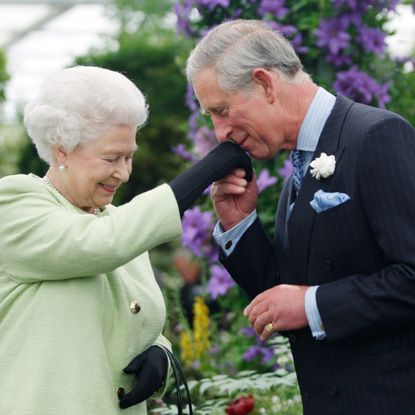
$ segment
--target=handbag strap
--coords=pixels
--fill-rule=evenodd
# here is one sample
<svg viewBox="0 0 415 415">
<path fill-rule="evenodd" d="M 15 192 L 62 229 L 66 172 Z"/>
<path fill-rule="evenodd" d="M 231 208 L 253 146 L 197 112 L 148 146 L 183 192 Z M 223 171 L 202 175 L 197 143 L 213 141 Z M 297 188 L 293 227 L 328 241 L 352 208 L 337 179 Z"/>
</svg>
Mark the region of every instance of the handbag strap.
<svg viewBox="0 0 415 415">
<path fill-rule="evenodd" d="M 175 380 L 176 392 L 178 412 L 178 415 L 183 415 L 183 408 L 182 399 L 180 391 L 180 379 L 182 382 L 185 390 L 188 408 L 189 408 L 189 415 L 193 415 L 192 406 L 189 387 L 182 367 L 179 361 L 170 350 L 163 346 L 161 346 L 166 353 L 169 359 L 173 372 Z"/>
</svg>

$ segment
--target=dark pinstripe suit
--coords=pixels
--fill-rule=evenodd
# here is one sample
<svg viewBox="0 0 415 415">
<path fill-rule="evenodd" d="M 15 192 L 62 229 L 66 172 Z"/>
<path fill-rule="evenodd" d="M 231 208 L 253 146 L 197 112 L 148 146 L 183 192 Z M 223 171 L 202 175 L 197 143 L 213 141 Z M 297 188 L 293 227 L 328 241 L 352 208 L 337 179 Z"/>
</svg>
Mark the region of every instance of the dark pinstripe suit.
<svg viewBox="0 0 415 415">
<path fill-rule="evenodd" d="M 288 333 L 293 353 L 306 415 L 409 415 L 415 412 L 415 130 L 405 120 L 390 112 L 355 103 L 339 95 L 321 135 L 315 154 L 319 156 L 321 152 L 336 156 L 336 169 L 333 176 L 319 181 L 307 173 L 288 222 L 286 218 L 292 185 L 290 180 L 283 189 L 278 206 L 274 244 L 270 242 L 258 220 L 248 229 L 230 258 L 220 258 L 233 277 L 252 297 L 278 283 L 318 285 L 317 302 L 327 336 L 325 340 L 314 340 L 309 328 Z M 348 202 L 318 214 L 308 204 L 318 189 L 330 192 L 344 192 L 352 198 Z"/>
</svg>

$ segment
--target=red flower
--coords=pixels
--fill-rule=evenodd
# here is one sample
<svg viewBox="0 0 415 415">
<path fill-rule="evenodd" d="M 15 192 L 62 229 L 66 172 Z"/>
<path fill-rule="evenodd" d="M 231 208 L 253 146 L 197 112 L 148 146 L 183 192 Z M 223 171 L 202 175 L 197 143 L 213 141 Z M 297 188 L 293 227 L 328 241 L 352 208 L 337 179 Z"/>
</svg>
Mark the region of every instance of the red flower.
<svg viewBox="0 0 415 415">
<path fill-rule="evenodd" d="M 239 398 L 232 402 L 225 410 L 228 415 L 246 415 L 250 413 L 254 408 L 254 399 L 252 395 L 247 396 Z"/>
</svg>

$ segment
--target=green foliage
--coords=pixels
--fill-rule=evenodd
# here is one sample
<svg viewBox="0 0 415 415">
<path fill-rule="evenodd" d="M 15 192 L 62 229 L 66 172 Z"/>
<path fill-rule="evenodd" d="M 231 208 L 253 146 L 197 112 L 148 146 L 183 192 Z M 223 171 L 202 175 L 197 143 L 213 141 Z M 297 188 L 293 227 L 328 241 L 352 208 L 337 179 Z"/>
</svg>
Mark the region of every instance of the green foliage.
<svg viewBox="0 0 415 415">
<path fill-rule="evenodd" d="M 25 137 L 22 125 L 0 125 L 0 177 L 13 174 L 20 172 L 19 168 L 17 166 L 21 151 L 25 143 Z"/>
<path fill-rule="evenodd" d="M 1 110 L 1 105 L 5 100 L 5 88 L 6 84 L 9 79 L 9 74 L 7 73 L 6 66 L 6 57 L 2 49 L 0 49 L 0 108 Z M 1 111 L 0 114 L 1 116 Z"/>
</svg>

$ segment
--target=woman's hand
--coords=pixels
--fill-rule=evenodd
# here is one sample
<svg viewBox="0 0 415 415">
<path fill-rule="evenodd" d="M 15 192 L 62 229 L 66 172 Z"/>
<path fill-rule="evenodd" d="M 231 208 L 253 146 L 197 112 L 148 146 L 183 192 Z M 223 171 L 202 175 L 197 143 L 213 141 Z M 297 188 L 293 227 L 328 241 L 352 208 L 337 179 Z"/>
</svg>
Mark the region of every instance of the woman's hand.
<svg viewBox="0 0 415 415">
<path fill-rule="evenodd" d="M 252 166 L 250 157 L 241 147 L 234 143 L 229 141 L 220 144 L 210 151 L 206 156 L 170 182 L 169 184 L 172 189 L 177 201 L 179 208 L 181 214 L 192 205 L 195 201 L 211 183 L 222 179 L 229 175 L 232 171 L 238 168 L 245 172 L 244 180 L 249 181 L 252 179 Z"/>
<path fill-rule="evenodd" d="M 165 351 L 161 347 L 155 346 L 151 346 L 151 347 L 134 358 L 124 370 L 125 373 L 130 374 L 134 374 L 137 378 L 137 382 L 132 391 L 126 394 L 122 388 L 118 389 L 119 406 L 124 409 L 146 400 L 162 387 L 167 375 L 168 363 L 168 358 Z"/>
</svg>

